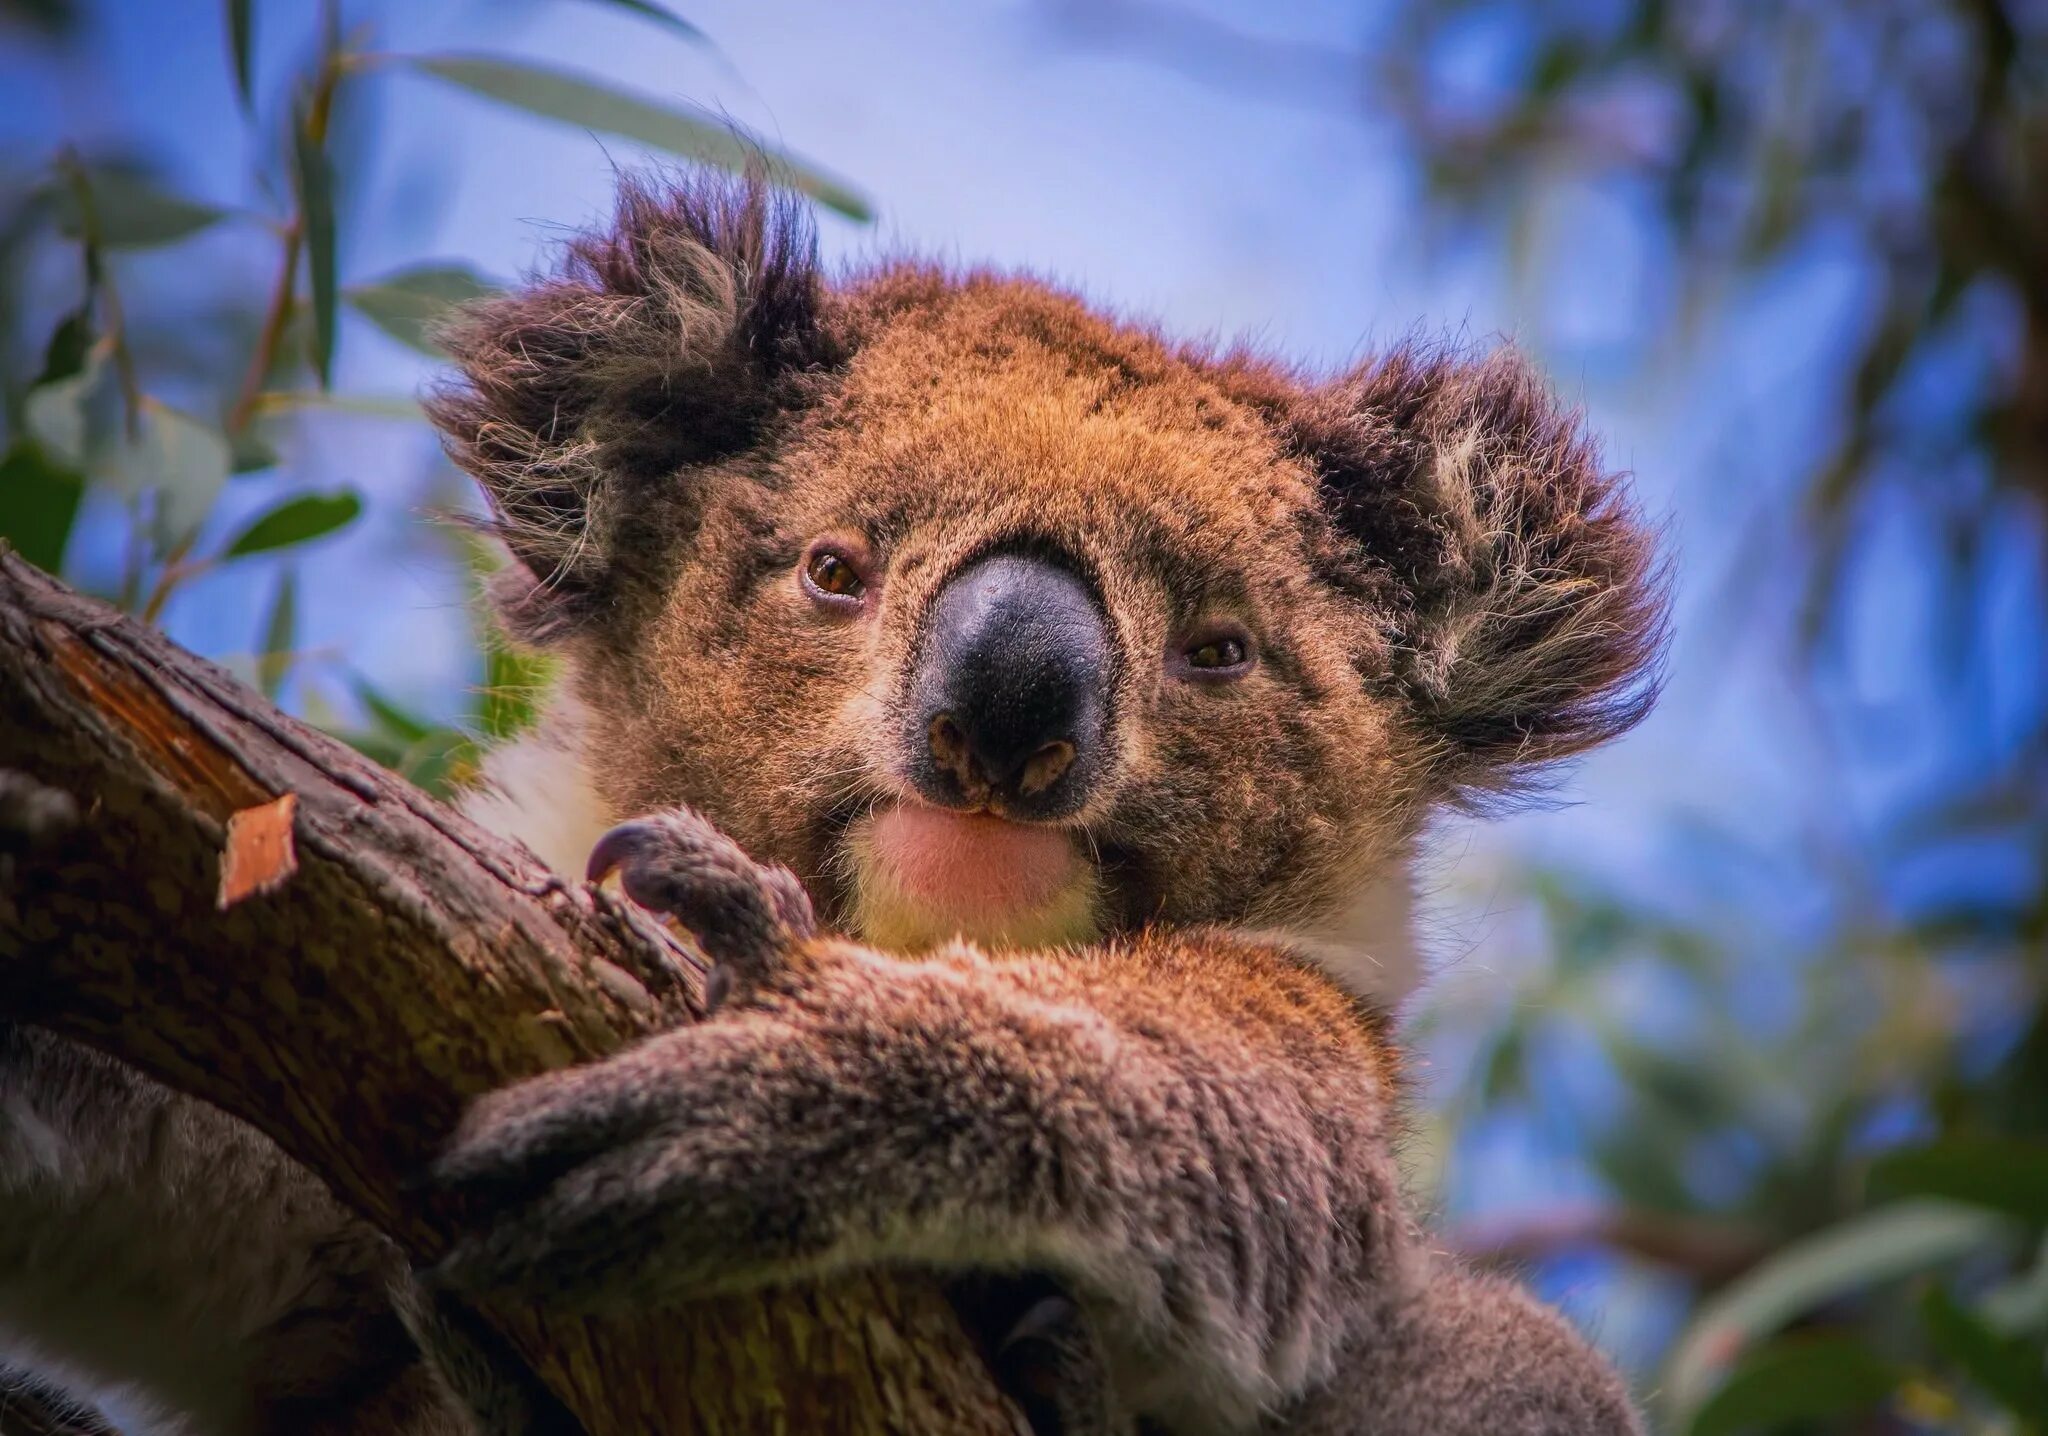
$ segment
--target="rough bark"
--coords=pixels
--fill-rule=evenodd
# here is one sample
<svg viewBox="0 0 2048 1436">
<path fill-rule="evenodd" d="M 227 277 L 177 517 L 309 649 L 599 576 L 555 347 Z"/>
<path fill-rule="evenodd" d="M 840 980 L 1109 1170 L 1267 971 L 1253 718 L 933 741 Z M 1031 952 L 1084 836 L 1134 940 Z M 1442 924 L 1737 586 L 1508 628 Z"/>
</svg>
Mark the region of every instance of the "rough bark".
<svg viewBox="0 0 2048 1436">
<path fill-rule="evenodd" d="M 618 899 L 554 879 L 525 849 L 497 840 L 339 743 L 293 720 L 214 666 L 0 550 L 0 765 L 71 797 L 74 820 L 38 842 L 0 847 L 0 1010 L 62 1031 L 254 1123 L 422 1262 L 442 1251 L 446 1230 L 402 1186 L 446 1134 L 467 1098 L 522 1076 L 603 1055 L 700 1012 L 702 960 Z M 504 1305 L 483 1314 L 593 1436 L 710 1432 L 1014 1434 L 1017 1420 L 937 1289 L 926 1281 L 871 1276 L 711 1302 L 636 1321 L 598 1321 Z"/>
</svg>

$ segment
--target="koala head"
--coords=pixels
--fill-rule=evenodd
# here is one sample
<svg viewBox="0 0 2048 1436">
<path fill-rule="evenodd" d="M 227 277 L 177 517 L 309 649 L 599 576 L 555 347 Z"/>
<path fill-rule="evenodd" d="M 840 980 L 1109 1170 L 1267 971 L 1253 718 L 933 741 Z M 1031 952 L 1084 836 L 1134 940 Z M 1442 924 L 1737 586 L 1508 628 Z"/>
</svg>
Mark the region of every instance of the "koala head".
<svg viewBox="0 0 2048 1436">
<path fill-rule="evenodd" d="M 1577 420 L 1512 353 L 1480 358 L 1410 346 L 1333 376 L 1314 376 L 1248 353 L 1177 345 L 1037 280 L 900 261 L 829 281 L 819 272 L 806 214 L 755 183 L 699 179 L 625 188 L 610 229 L 573 242 L 560 269 L 521 292 L 479 303 L 446 337 L 461 371 L 431 402 L 455 459 L 481 481 L 511 563 L 496 597 L 512 632 L 563 654 L 580 718 L 580 761 L 608 819 L 681 802 L 703 810 L 758 857 L 788 864 L 843 927 L 876 942 L 915 947 L 959 933 L 998 945 L 1073 943 L 1156 921 L 1286 930 L 1326 946 L 1356 934 L 1358 912 L 1404 892 L 1407 855 L 1432 808 L 1522 790 L 1548 765 L 1625 729 L 1646 711 L 1664 612 L 1648 535 Z"/>
</svg>

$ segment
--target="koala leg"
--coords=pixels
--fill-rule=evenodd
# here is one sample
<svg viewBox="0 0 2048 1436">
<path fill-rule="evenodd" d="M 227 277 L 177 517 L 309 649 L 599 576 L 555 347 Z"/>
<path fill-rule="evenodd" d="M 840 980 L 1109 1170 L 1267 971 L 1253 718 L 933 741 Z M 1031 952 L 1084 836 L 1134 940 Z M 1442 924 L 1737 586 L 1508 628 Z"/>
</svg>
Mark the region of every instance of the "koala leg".
<svg viewBox="0 0 2048 1436">
<path fill-rule="evenodd" d="M 1267 1422 L 1262 1436 L 1556 1436 L 1640 1436 L 1642 1427 L 1620 1377 L 1559 1315 L 1506 1279 L 1457 1270 L 1444 1262 L 1421 1273 L 1413 1299 L 1388 1309 L 1384 1325 L 1359 1337 L 1339 1359 L 1334 1376 Z"/>
</svg>

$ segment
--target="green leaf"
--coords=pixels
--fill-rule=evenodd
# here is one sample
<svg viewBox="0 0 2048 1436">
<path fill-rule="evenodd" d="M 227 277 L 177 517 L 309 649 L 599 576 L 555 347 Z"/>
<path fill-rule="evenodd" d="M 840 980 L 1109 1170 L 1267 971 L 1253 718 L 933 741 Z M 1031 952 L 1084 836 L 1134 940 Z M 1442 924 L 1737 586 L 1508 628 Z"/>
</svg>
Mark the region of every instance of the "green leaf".
<svg viewBox="0 0 2048 1436">
<path fill-rule="evenodd" d="M 621 9 L 633 12 L 667 28 L 693 43 L 709 48 L 712 44 L 708 35 L 699 27 L 668 10 L 647 0 L 599 0 Z"/>
<path fill-rule="evenodd" d="M 84 173 L 90 199 L 95 238 L 100 245 L 112 248 L 139 248 L 160 246 L 179 241 L 223 219 L 227 210 L 169 192 L 139 170 L 129 165 L 88 166 Z M 50 191 L 60 229 L 69 237 L 83 240 L 86 235 L 86 216 L 71 183 L 59 179 Z"/>
<path fill-rule="evenodd" d="M 466 267 L 452 264 L 429 264 L 407 268 L 367 284 L 351 287 L 345 296 L 349 303 L 391 337 L 422 352 L 440 357 L 442 351 L 432 342 L 431 334 L 455 306 L 494 292 L 494 288 Z"/>
<path fill-rule="evenodd" d="M 0 0 L 0 17 L 40 31 L 46 37 L 61 39 L 69 38 L 77 31 L 80 17 L 76 0 Z"/>
<path fill-rule="evenodd" d="M 1891 1153 L 1874 1163 L 1870 1178 L 1873 1190 L 1884 1194 L 1941 1197 L 2010 1214 L 2036 1224 L 2048 1224 L 2048 1144 L 1995 1138 L 1971 1137 L 1946 1139 L 1922 1147 Z"/>
<path fill-rule="evenodd" d="M 555 673 L 555 662 L 542 655 L 516 649 L 493 636 L 486 639 L 486 671 L 483 685 L 477 696 L 475 725 L 482 736 L 494 742 L 506 740 L 528 729 L 538 721 L 540 707 Z"/>
<path fill-rule="evenodd" d="M 355 695 L 379 726 L 380 732 L 407 745 L 419 742 L 435 730 L 430 723 L 409 713 L 385 696 L 366 679 L 358 675 L 353 682 Z M 396 766 L 395 762 L 386 766 Z"/>
<path fill-rule="evenodd" d="M 874 218 L 869 201 L 845 183 L 780 153 L 749 142 L 716 116 L 693 107 L 669 107 L 614 90 L 560 70 L 493 58 L 458 55 L 406 56 L 412 66 L 470 91 L 541 116 L 635 140 L 646 145 L 731 170 L 743 170 L 751 164 L 766 163 L 772 178 L 807 194 L 833 210 L 863 223 Z"/>
<path fill-rule="evenodd" d="M 46 346 L 43 367 L 35 383 L 44 384 L 71 378 L 84 370 L 93 339 L 89 306 L 81 306 L 64 317 L 53 332 Z"/>
<path fill-rule="evenodd" d="M 312 362 L 323 389 L 331 387 L 337 300 L 336 238 L 331 161 L 322 143 L 312 134 L 310 117 L 301 107 L 293 113 L 294 177 L 310 279 L 313 325 Z"/>
<path fill-rule="evenodd" d="M 138 419 L 138 435 L 132 443 L 124 443 L 90 473 L 90 477 L 107 479 L 124 493 L 154 492 L 154 534 L 159 547 L 166 552 L 189 537 L 204 522 L 228 476 L 231 463 L 229 445 L 220 431 L 145 395 Z"/>
<path fill-rule="evenodd" d="M 394 766 L 411 784 L 437 796 L 444 796 L 464 784 L 474 773 L 481 756 L 474 739 L 455 729 L 437 728 L 407 747 Z"/>
<path fill-rule="evenodd" d="M 1724 1436 L 1762 1426 L 1829 1417 L 1870 1409 L 1891 1394 L 1900 1382 L 1900 1372 L 1855 1338 L 1831 1335 L 1783 1341 L 1751 1354 L 1699 1409 L 1686 1429 L 1690 1436 Z"/>
<path fill-rule="evenodd" d="M 2013 1230 L 2009 1223 L 1986 1212 L 1938 1201 L 1902 1202 L 1843 1221 L 1789 1245 L 1702 1303 L 1670 1358 L 1668 1388 L 1674 1410 L 1682 1414 L 1696 1410 L 1714 1383 L 1716 1373 L 1750 1345 L 1812 1309 L 1847 1293 L 1931 1268 L 2008 1238 Z"/>
<path fill-rule="evenodd" d="M 338 530 L 354 520 L 361 513 L 362 503 L 357 494 L 346 490 L 331 494 L 310 494 L 288 499 L 255 519 L 223 550 L 222 558 L 233 558 L 304 543 Z"/>
<path fill-rule="evenodd" d="M 119 388 L 110 364 L 95 354 L 75 376 L 31 389 L 24 411 L 24 427 L 52 461 L 128 496 L 155 494 L 155 538 L 166 550 L 196 530 L 210 511 L 230 468 L 228 443 L 217 430 L 146 395 L 141 399 L 132 436 L 124 419 Z"/>
<path fill-rule="evenodd" d="M 238 98 L 245 115 L 253 112 L 253 23 L 252 0 L 226 0 L 226 18 L 232 62 Z"/>
<path fill-rule="evenodd" d="M 2044 1237 L 2037 1249 L 2031 1266 L 1991 1286 L 1984 1294 L 1979 1310 L 1983 1318 L 2001 1332 L 2048 1338 L 2048 1237 Z"/>
<path fill-rule="evenodd" d="M 287 567 L 281 574 L 259 645 L 257 660 L 258 686 L 265 696 L 275 701 L 293 662 L 297 629 L 297 587 L 295 571 Z"/>
<path fill-rule="evenodd" d="M 236 476 L 265 471 L 277 467 L 282 461 L 282 457 L 267 436 L 259 432 L 257 426 L 252 425 L 233 437 L 231 471 Z"/>
<path fill-rule="evenodd" d="M 30 562 L 51 573 L 60 573 L 64 554 L 85 486 L 80 475 L 53 462 L 36 444 L 25 441 L 16 443 L 0 460 L 0 536 Z"/>
<path fill-rule="evenodd" d="M 1971 1381 L 2021 1417 L 2034 1420 L 2048 1415 L 2048 1358 L 2038 1341 L 2003 1334 L 1957 1303 L 1941 1287 L 1930 1289 L 1921 1302 L 1921 1313 L 1934 1348 L 1969 1377 Z"/>
<path fill-rule="evenodd" d="M 112 367 L 102 355 L 89 355 L 82 368 L 65 378 L 38 385 L 28 393 L 22 420 L 27 433 L 59 464 L 79 471 L 91 471 L 122 438 L 121 395 Z"/>
<path fill-rule="evenodd" d="M 1659 1118 L 1687 1132 L 1708 1131 L 1739 1117 L 1741 1104 L 1726 1085 L 1726 1075 L 1710 1070 L 1706 1064 L 1641 1043 L 1617 1029 L 1602 1032 L 1602 1045 L 1626 1089 L 1657 1111 Z"/>
</svg>

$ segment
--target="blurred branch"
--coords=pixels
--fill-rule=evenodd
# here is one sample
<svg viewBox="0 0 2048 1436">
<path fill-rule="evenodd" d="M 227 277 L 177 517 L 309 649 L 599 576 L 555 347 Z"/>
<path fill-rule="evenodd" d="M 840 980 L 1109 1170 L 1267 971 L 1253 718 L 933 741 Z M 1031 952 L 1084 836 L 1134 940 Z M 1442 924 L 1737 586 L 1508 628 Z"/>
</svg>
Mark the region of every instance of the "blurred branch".
<svg viewBox="0 0 2048 1436">
<path fill-rule="evenodd" d="M 1590 1247 L 1604 1248 L 1655 1266 L 1682 1273 L 1709 1287 L 1724 1283 L 1756 1264 L 1774 1248 L 1766 1234 L 1721 1221 L 1639 1210 L 1586 1206 L 1516 1214 L 1466 1226 L 1449 1234 L 1449 1249 L 1481 1266 L 1517 1268 Z"/>
</svg>

